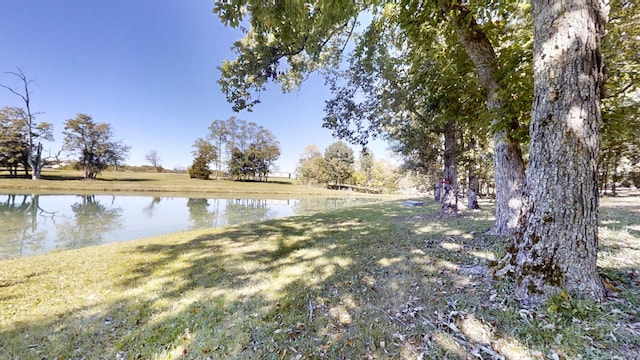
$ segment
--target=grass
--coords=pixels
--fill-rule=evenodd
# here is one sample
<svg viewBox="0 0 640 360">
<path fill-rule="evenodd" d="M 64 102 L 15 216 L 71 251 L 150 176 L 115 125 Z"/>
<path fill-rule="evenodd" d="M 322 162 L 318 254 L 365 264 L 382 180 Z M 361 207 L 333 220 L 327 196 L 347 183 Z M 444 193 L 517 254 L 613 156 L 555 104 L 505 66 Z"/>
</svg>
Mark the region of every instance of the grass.
<svg viewBox="0 0 640 360">
<path fill-rule="evenodd" d="M 6 359 L 257 359 L 446 359 L 546 359 L 629 359 L 640 353 L 640 245 L 640 198 L 604 199 L 602 210 L 600 270 L 612 292 L 604 303 L 594 303 L 559 294 L 538 311 L 518 307 L 508 280 L 491 278 L 486 264 L 501 254 L 503 240 L 483 235 L 492 222 L 491 206 L 453 218 L 439 215 L 437 205 L 427 200 L 425 208 L 406 207 L 396 201 L 246 225 L 182 233 L 0 262 L 0 354 Z"/>
<path fill-rule="evenodd" d="M 157 193 L 223 194 L 298 195 L 311 195 L 315 196 L 334 195 L 340 192 L 334 190 L 296 185 L 296 179 L 280 178 L 270 178 L 268 182 L 245 182 L 222 180 L 204 180 L 190 179 L 187 174 L 165 173 L 104 172 L 95 180 L 83 180 L 81 171 L 72 171 L 45 169 L 40 180 L 36 181 L 25 178 L 11 178 L 6 175 L 0 176 L 0 189 L 16 191 L 31 191 L 65 193 L 77 193 L 81 192 L 100 193 L 130 193 L 134 192 Z"/>
</svg>

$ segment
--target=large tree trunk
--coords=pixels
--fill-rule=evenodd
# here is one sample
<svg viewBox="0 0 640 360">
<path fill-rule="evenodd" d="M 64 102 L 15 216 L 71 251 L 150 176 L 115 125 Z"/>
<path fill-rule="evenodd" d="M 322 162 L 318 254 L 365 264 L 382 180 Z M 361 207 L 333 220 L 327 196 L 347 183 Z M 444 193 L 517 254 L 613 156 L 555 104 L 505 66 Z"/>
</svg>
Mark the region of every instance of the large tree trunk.
<svg viewBox="0 0 640 360">
<path fill-rule="evenodd" d="M 494 165 L 496 200 L 496 221 L 489 233 L 495 235 L 508 235 L 513 233 L 517 228 L 521 214 L 522 198 L 525 181 L 524 163 L 519 143 L 505 130 L 498 130 L 494 135 Z M 487 92 L 487 106 L 490 112 L 497 114 L 503 106 L 503 100 L 499 95 L 499 83 L 495 69 L 496 63 L 496 55 L 492 45 L 486 35 L 480 28 L 469 10 L 464 7 L 459 7 L 457 14 L 453 20 L 459 40 L 463 45 L 468 56 L 476 66 L 479 80 Z M 494 126 L 503 121 L 496 114 L 493 121 Z M 509 125 L 514 129 L 518 126 L 517 121 L 513 120 Z"/>
<path fill-rule="evenodd" d="M 521 212 L 523 201 L 523 193 L 525 185 L 525 168 L 520 145 L 505 131 L 497 131 L 494 135 L 494 173 L 496 204 L 496 220 L 493 226 L 487 233 L 493 235 L 509 235 L 514 233 L 518 227 L 522 213 Z"/>
<path fill-rule="evenodd" d="M 527 180 L 524 227 L 515 238 L 515 247 L 507 257 L 515 272 L 518 297 L 526 303 L 538 303 L 554 292 L 565 291 L 578 296 L 600 299 L 604 296 L 604 288 L 596 270 L 598 231 L 597 217 L 598 205 L 597 169 L 599 150 L 599 133 L 601 125 L 600 103 L 603 80 L 603 63 L 600 47 L 608 11 L 603 0 L 535 0 L 533 4 L 534 34 L 534 101 L 532 114 L 530 156 Z"/>
<path fill-rule="evenodd" d="M 456 142 L 456 132 L 457 128 L 454 120 L 450 120 L 445 124 L 444 137 L 444 142 L 445 146 L 444 153 L 444 177 L 442 185 L 442 204 L 441 211 L 448 213 L 457 213 L 458 209 L 458 200 L 457 193 L 458 189 L 457 178 L 457 165 Z"/>
<path fill-rule="evenodd" d="M 42 153 L 43 147 L 41 143 L 38 143 L 35 148 L 35 152 L 29 155 L 29 164 L 32 169 L 32 179 L 37 180 L 41 178 L 41 174 L 43 165 L 42 160 Z"/>
</svg>

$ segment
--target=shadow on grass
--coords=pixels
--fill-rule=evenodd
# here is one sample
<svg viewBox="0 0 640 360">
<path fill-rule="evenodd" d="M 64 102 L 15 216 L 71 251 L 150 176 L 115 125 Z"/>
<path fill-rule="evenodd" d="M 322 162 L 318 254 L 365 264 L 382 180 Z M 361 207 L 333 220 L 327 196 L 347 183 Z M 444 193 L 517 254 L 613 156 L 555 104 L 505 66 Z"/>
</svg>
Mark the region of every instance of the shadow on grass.
<svg viewBox="0 0 640 360">
<path fill-rule="evenodd" d="M 557 338 L 556 323 L 520 310 L 511 296 L 510 284 L 490 278 L 486 264 L 496 257 L 503 245 L 501 239 L 479 235 L 491 225 L 491 216 L 485 212 L 470 212 L 455 218 L 438 216 L 435 203 L 423 208 L 407 208 L 396 202 L 231 227 L 153 244 L 141 244 L 123 251 L 118 255 L 127 265 L 127 271 L 112 279 L 110 291 L 118 296 L 24 323 L 4 323 L 0 333 L 0 349 L 21 349 L 17 352 L 5 352 L 9 358 L 71 357 L 122 358 L 239 358 L 243 359 L 324 358 L 331 359 L 364 358 L 541 358 L 557 347 L 568 357 L 583 354 L 597 356 L 617 354 L 616 349 L 597 349 L 591 354 L 572 338 Z M 604 341 L 591 334 L 591 340 L 600 344 Z"/>
</svg>

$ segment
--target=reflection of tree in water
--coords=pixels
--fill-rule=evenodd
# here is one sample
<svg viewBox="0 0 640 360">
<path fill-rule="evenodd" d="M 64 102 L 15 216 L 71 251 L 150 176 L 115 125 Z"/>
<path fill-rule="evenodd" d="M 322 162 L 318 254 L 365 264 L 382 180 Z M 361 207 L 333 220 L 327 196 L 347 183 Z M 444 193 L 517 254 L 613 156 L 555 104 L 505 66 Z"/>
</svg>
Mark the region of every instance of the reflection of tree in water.
<svg viewBox="0 0 640 360">
<path fill-rule="evenodd" d="M 251 221 L 259 221 L 268 219 L 274 216 L 274 211 L 269 207 L 268 200 L 264 199 L 229 199 L 227 202 L 225 217 L 228 225 L 250 222 Z"/>
<path fill-rule="evenodd" d="M 74 215 L 74 219 L 69 219 L 64 223 L 57 226 L 58 234 L 58 240 L 61 246 L 67 248 L 76 248 L 91 245 L 99 244 L 102 240 L 103 233 L 111 231 L 122 227 L 121 214 L 123 210 L 119 207 L 107 207 L 95 199 L 95 195 L 82 196 L 80 201 L 70 206 Z"/>
<path fill-rule="evenodd" d="M 150 203 L 142 209 L 143 212 L 147 217 L 152 218 L 153 216 L 153 212 L 155 205 L 159 204 L 161 202 L 162 198 L 158 197 L 153 197 L 151 203 Z"/>
<path fill-rule="evenodd" d="M 209 209 L 209 199 L 203 198 L 190 198 L 187 202 L 187 206 L 189 210 L 189 215 L 193 228 L 201 228 L 216 227 L 218 218 L 220 199 L 213 199 L 214 204 L 212 212 Z"/>
<path fill-rule="evenodd" d="M 39 195 L 25 195 L 9 194 L 5 201 L 0 201 L 0 214 L 2 214 L 2 228 L 0 231 L 0 254 L 22 254 L 26 251 L 36 252 L 40 249 L 46 236 L 46 230 L 38 230 L 38 217 L 53 221 L 53 214 L 41 209 L 39 205 Z"/>
</svg>

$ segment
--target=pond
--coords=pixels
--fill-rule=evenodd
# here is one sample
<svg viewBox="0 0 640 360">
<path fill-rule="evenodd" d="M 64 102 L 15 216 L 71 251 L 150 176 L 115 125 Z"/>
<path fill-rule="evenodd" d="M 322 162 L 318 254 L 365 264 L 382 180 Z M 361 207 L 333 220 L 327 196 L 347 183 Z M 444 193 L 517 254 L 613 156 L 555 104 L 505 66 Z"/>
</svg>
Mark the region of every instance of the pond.
<svg viewBox="0 0 640 360">
<path fill-rule="evenodd" d="M 0 196 L 0 257 L 40 254 L 59 249 L 77 248 L 106 243 L 123 241 L 187 230 L 217 227 L 310 213 L 380 201 L 372 198 L 316 198 L 282 199 L 216 198 L 200 198 L 148 196 L 102 195 L 61 195 L 5 194 Z"/>
</svg>

